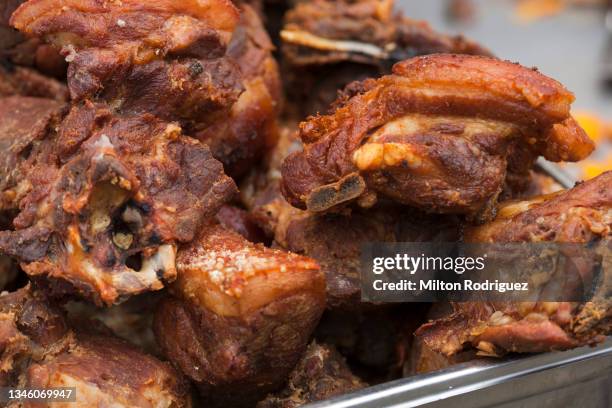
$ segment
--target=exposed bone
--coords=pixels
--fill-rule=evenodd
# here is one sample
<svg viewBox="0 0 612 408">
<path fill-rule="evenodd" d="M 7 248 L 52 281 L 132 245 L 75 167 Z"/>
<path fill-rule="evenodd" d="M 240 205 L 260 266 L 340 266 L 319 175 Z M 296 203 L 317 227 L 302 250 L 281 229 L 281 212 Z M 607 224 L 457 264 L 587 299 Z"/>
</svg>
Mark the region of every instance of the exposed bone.
<svg viewBox="0 0 612 408">
<path fill-rule="evenodd" d="M 336 51 L 357 53 L 367 55 L 376 58 L 385 59 L 389 57 L 388 51 L 392 50 L 393 46 L 389 46 L 390 50 L 385 50 L 375 45 L 371 44 L 354 41 L 332 40 L 321 37 L 302 30 L 290 29 L 283 29 L 280 34 L 283 41 L 294 44 L 327 51 Z"/>
</svg>

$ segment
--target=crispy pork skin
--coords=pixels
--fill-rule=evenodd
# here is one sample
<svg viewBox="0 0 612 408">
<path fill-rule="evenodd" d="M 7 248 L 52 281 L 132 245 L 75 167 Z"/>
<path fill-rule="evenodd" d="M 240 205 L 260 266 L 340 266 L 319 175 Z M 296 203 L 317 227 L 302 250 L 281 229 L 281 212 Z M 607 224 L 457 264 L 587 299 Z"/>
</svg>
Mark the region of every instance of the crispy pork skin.
<svg viewBox="0 0 612 408">
<path fill-rule="evenodd" d="M 317 264 L 312 259 L 250 243 L 238 234 L 218 225 L 206 228 L 199 238 L 180 250 L 177 261 L 179 277 L 170 290 L 172 297 L 162 302 L 155 317 L 154 330 L 162 350 L 169 359 L 197 384 L 203 399 L 207 404 L 239 406 L 251 404 L 282 385 L 304 351 L 325 306 L 325 280 Z"/>
<path fill-rule="evenodd" d="M 612 332 L 612 310 L 609 255 L 612 226 L 612 196 L 609 188 L 612 182 L 612 172 L 607 172 L 596 178 L 580 184 L 569 190 L 521 201 L 502 203 L 497 218 L 489 224 L 468 228 L 465 233 L 465 239 L 470 242 L 550 242 L 587 244 L 593 247 L 599 245 L 603 252 L 602 277 L 590 299 L 585 302 L 505 302 L 455 303 L 453 313 L 423 325 L 417 333 L 428 347 L 449 356 L 459 352 L 466 346 L 476 348 L 481 355 L 499 356 L 507 352 L 538 352 L 567 349 L 600 341 Z"/>
<path fill-rule="evenodd" d="M 25 388 L 76 387 L 76 406 L 159 407 L 191 407 L 188 384 L 170 365 L 145 354 L 123 341 L 103 333 L 80 329 L 75 331 L 68 324 L 61 310 L 50 302 L 44 293 L 34 290 L 29 286 L 16 292 L 3 294 L 0 298 L 0 357 L 2 364 L 0 371 L 0 382 L 3 386 Z"/>
<path fill-rule="evenodd" d="M 522 171 L 528 174 L 529 168 L 538 155 L 557 161 L 575 161 L 585 158 L 593 149 L 593 144 L 570 114 L 570 105 L 574 98 L 561 84 L 535 71 L 519 65 L 478 56 L 438 54 L 406 60 L 394 66 L 392 75 L 352 85 L 335 104 L 335 111 L 328 115 L 312 117 L 300 125 L 300 136 L 305 145 L 303 152 L 294 153 L 284 160 L 282 171 L 282 192 L 292 205 L 316 212 L 324 212 L 352 203 L 369 208 L 380 196 L 429 212 L 465 214 L 477 220 L 486 220 L 493 216 L 497 198 L 504 186 L 509 171 L 512 154 L 528 155 Z"/>
</svg>

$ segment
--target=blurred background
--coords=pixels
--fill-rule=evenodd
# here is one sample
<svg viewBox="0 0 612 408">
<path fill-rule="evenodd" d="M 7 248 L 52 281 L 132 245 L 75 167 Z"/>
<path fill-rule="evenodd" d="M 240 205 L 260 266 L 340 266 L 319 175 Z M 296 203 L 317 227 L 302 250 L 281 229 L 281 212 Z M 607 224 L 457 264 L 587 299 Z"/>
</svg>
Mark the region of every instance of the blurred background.
<svg viewBox="0 0 612 408">
<path fill-rule="evenodd" d="M 475 40 L 487 47 L 498 57 L 536 67 L 542 72 L 558 80 L 575 94 L 574 115 L 599 147 L 591 158 L 579 164 L 569 164 L 564 166 L 570 173 L 581 179 L 591 178 L 606 170 L 612 170 L 612 10 L 608 14 L 608 30 L 606 26 L 606 13 L 612 5 L 612 0 L 396 0 L 397 6 L 403 9 L 407 16 L 428 21 L 433 28 L 447 33 L 462 34 Z M 610 72 L 606 74 L 606 66 L 610 67 Z"/>
</svg>

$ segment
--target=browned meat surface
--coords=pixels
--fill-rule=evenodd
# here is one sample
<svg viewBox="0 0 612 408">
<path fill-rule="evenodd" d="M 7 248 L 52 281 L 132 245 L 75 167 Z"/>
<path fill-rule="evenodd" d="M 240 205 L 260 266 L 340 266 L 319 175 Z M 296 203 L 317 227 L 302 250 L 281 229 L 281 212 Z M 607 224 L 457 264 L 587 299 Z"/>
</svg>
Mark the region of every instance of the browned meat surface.
<svg viewBox="0 0 612 408">
<path fill-rule="evenodd" d="M 234 205 L 224 205 L 217 213 L 216 217 L 218 221 L 223 227 L 236 232 L 241 235 L 249 241 L 253 243 L 269 243 L 265 233 L 255 220 L 251 213 Z"/>
<path fill-rule="evenodd" d="M 120 298 L 145 291 L 160 289 L 165 281 L 173 280 L 176 274 L 174 262 L 177 242 L 191 241 L 204 218 L 213 217 L 217 210 L 235 191 L 233 181 L 223 174 L 222 164 L 213 159 L 207 147 L 183 134 L 178 124 L 166 122 L 148 114 L 133 116 L 116 116 L 104 105 L 87 101 L 74 106 L 58 126 L 61 108 L 54 101 L 10 96 L 0 103 L 0 142 L 3 152 L 0 175 L 3 210 L 21 210 L 13 222 L 14 231 L 0 231 L 0 250 L 19 259 L 24 270 L 31 275 L 42 275 L 72 284 L 80 293 L 100 303 L 111 304 Z"/>
<path fill-rule="evenodd" d="M 117 337 L 123 339 L 142 350 L 151 355 L 160 357 L 161 353 L 155 339 L 152 327 L 154 312 L 161 299 L 167 296 L 162 292 L 150 292 L 134 296 L 122 303 L 108 307 L 97 307 L 89 302 L 77 301 L 71 301 L 64 305 L 69 320 L 74 328 L 89 322 L 100 323 Z"/>
<path fill-rule="evenodd" d="M 306 348 L 312 332 L 320 317 L 325 304 L 325 287 L 324 278 L 315 262 L 308 258 L 250 243 L 238 234 L 219 226 L 210 226 L 204 230 L 199 238 L 179 251 L 177 262 L 179 276 L 171 288 L 172 297 L 162 302 L 156 314 L 154 326 L 156 336 L 162 350 L 169 359 L 196 383 L 207 406 L 241 406 L 251 404 L 282 385 Z"/>
<path fill-rule="evenodd" d="M 282 169 L 282 192 L 292 205 L 316 212 L 328 211 L 354 202 L 362 207 L 371 207 L 381 196 L 428 212 L 465 214 L 474 219 L 483 220 L 492 218 L 498 195 L 504 186 L 508 172 L 518 173 L 510 154 L 529 155 L 530 160 L 523 160 L 521 172 L 527 174 L 536 156 L 541 155 L 550 160 L 577 161 L 589 155 L 594 145 L 570 115 L 570 105 L 574 98 L 561 84 L 533 70 L 514 64 L 483 57 L 438 54 L 408 60 L 394 65 L 393 75 L 352 85 L 335 104 L 335 112 L 328 115 L 312 117 L 300 124 L 300 136 L 305 145 L 303 152 L 294 153 L 285 159 Z"/>
<path fill-rule="evenodd" d="M 45 0 L 33 0 L 21 5 L 12 16 L 11 24 L 26 35 L 43 39 L 61 49 L 69 64 L 67 82 L 73 102 L 93 98 L 107 102 L 115 112 L 150 113 L 166 120 L 180 120 L 183 125 L 203 124 L 218 112 L 228 112 L 242 90 L 238 68 L 233 62 L 223 57 L 232 32 L 238 22 L 239 12 L 228 0 L 190 1 L 175 2 L 164 0 L 143 3 L 135 0 L 116 2 Z"/>
<path fill-rule="evenodd" d="M 336 92 L 351 82 L 390 73 L 391 65 L 396 62 L 419 55 L 438 53 L 448 53 L 490 55 L 487 50 L 460 36 L 449 36 L 435 32 L 426 22 L 413 20 L 393 11 L 394 0 L 334 1 L 326 0 L 301 1 L 286 13 L 284 26 L 281 32 L 283 61 L 285 65 L 289 108 L 296 117 L 303 118 L 310 114 L 327 111 L 329 105 L 336 97 Z"/>
<path fill-rule="evenodd" d="M 477 358 L 476 350 L 465 350 L 449 356 L 437 351 L 432 350 L 421 338 L 417 338 L 411 350 L 410 364 L 405 364 L 403 373 L 404 377 L 428 373 L 444 369 L 454 365 L 466 362 Z"/>
<path fill-rule="evenodd" d="M 227 173 L 235 178 L 242 176 L 276 143 L 277 137 L 276 117 L 281 105 L 281 83 L 277 65 L 272 55 L 273 46 L 259 18 L 250 6 L 242 6 L 240 23 L 234 33 L 227 51 L 228 58 L 236 62 L 240 68 L 244 90 L 232 108 L 228 116 L 215 121 L 209 126 L 196 132 L 196 137 L 209 145 L 214 156 L 223 163 Z"/>
<path fill-rule="evenodd" d="M 356 209 L 350 212 L 337 214 L 319 214 L 301 210 L 291 206 L 281 195 L 279 182 L 281 162 L 288 153 L 300 151 L 301 145 L 289 127 L 283 129 L 279 143 L 269 156 L 267 163 L 267 168 L 256 171 L 242 186 L 241 191 L 242 197 L 252 217 L 274 241 L 274 245 L 281 247 L 287 250 L 313 258 L 319 263 L 326 277 L 327 287 L 327 304 L 328 308 L 357 309 L 362 308 L 360 284 L 360 257 L 363 244 L 371 242 L 421 242 L 428 241 L 451 242 L 459 238 L 459 221 L 452 217 L 444 216 L 432 217 L 417 211 L 407 211 L 394 205 L 383 204 L 371 209 Z"/>
<path fill-rule="evenodd" d="M 257 404 L 257 408 L 296 408 L 305 404 L 323 400 L 364 388 L 368 385 L 352 373 L 341 355 L 331 346 L 314 342 L 309 345 L 301 360 L 289 376 L 288 383 L 282 391 L 272 394 Z"/>
<path fill-rule="evenodd" d="M 609 240 L 612 229 L 612 196 L 609 188 L 612 182 L 612 172 L 607 172 L 596 178 L 580 184 L 569 190 L 524 201 L 515 201 L 502 204 L 497 218 L 492 222 L 479 227 L 468 228 L 465 233 L 465 239 L 470 242 L 535 242 L 588 243 L 592 246 L 599 243 L 608 255 L 603 264 L 603 276 L 590 300 L 584 303 L 555 302 L 459 303 L 454 305 L 454 312 L 448 316 L 426 324 L 419 329 L 418 333 L 430 349 L 449 355 L 455 354 L 467 345 L 478 349 L 480 354 L 497 356 L 507 352 L 536 352 L 565 349 L 601 341 L 603 336 L 612 334 L 612 310 L 609 256 Z"/>
<path fill-rule="evenodd" d="M 61 48 L 69 63 L 68 84 L 73 102 L 67 114 L 49 101 L 18 98 L 7 98 L 1 108 L 3 150 L 10 152 L 2 160 L 2 209 L 21 210 L 12 223 L 16 230 L 0 232 L 0 250 L 18 258 L 29 275 L 53 278 L 58 292 L 64 293 L 67 284 L 99 304 L 111 304 L 130 295 L 161 288 L 176 275 L 174 261 L 177 243 L 191 241 L 205 218 L 213 217 L 221 205 L 235 193 L 235 186 L 205 145 L 186 135 L 188 129 L 230 109 L 242 91 L 238 66 L 224 54 L 239 17 L 237 9 L 228 1 L 148 2 L 92 2 L 34 0 L 20 5 L 10 22 L 27 35 L 39 37 Z"/>
<path fill-rule="evenodd" d="M 409 333 L 414 338 L 406 361 L 403 367 L 403 375 L 404 377 L 431 372 L 447 368 L 453 365 L 472 360 L 476 358 L 476 351 L 472 349 L 463 350 L 452 355 L 447 355 L 439 351 L 435 351 L 427 345 L 422 337 L 414 337 L 414 330 Z M 431 320 L 442 318 L 452 312 L 452 307 L 450 303 L 440 303 L 433 303 L 426 316 L 426 319 Z M 417 325 L 413 330 L 419 327 Z"/>
<path fill-rule="evenodd" d="M 9 25 L 10 16 L 24 0 L 1 0 L 0 5 L 0 96 L 20 95 L 24 96 L 43 97 L 63 101 L 67 100 L 68 94 L 67 89 L 64 84 L 52 77 L 63 78 L 66 72 L 66 63 L 57 50 L 37 39 L 27 39 Z"/>
<path fill-rule="evenodd" d="M 61 47 L 70 65 L 68 73 L 68 83 L 73 100 L 88 98 L 105 99 L 116 112 L 151 113 L 166 120 L 179 120 L 186 132 L 209 145 L 214 157 L 220 160 L 229 176 L 240 177 L 276 142 L 276 117 L 280 104 L 281 85 L 276 63 L 271 54 L 273 47 L 256 13 L 247 5 L 242 6 L 240 13 L 228 0 L 182 2 L 176 6 L 171 2 L 154 2 L 145 7 L 134 1 L 118 3 L 76 2 L 59 6 L 62 11 L 56 15 L 44 14 L 53 2 L 31 2 L 16 11 L 12 23 L 27 34 L 46 38 L 51 43 Z"/>
<path fill-rule="evenodd" d="M 315 214 L 293 209 L 283 200 L 285 208 L 275 230 L 275 242 L 285 249 L 314 258 L 319 263 L 327 278 L 328 308 L 362 308 L 360 275 L 361 255 L 363 244 L 375 242 L 415 242 L 434 241 L 445 242 L 452 241 L 458 237 L 459 223 L 455 220 L 443 217 L 439 219 L 417 212 L 406 212 L 394 206 L 379 206 L 374 209 L 353 211 L 349 214 Z"/>
<path fill-rule="evenodd" d="M 537 196 L 552 194 L 563 190 L 563 186 L 561 185 L 551 177 L 545 174 L 531 170 L 529 179 L 524 180 L 527 182 L 526 187 L 522 185 L 517 191 L 512 191 L 512 188 L 505 190 L 501 199 L 526 199 Z"/>
<path fill-rule="evenodd" d="M 76 331 L 70 328 L 60 310 L 51 304 L 43 294 L 27 287 L 16 292 L 0 295 L 0 385 L 23 388 L 76 387 L 76 406 L 159 407 L 190 407 L 188 387 L 181 376 L 169 365 L 143 353 L 125 342 L 98 332 Z"/>
<path fill-rule="evenodd" d="M 320 342 L 334 346 L 347 360 L 353 371 L 370 384 L 375 384 L 392 380 L 398 378 L 401 374 L 403 366 L 407 363 L 413 339 L 413 332 L 424 322 L 427 305 L 415 303 L 396 305 L 384 304 L 363 306 L 357 310 L 346 310 L 332 309 L 325 312 L 315 332 L 315 338 Z"/>
<path fill-rule="evenodd" d="M 16 95 L 46 98 L 53 99 L 59 101 L 66 101 L 68 98 L 68 92 L 65 85 L 54 79 L 43 75 L 31 68 L 11 65 L 3 67 L 0 62 L 0 97 Z"/>
</svg>

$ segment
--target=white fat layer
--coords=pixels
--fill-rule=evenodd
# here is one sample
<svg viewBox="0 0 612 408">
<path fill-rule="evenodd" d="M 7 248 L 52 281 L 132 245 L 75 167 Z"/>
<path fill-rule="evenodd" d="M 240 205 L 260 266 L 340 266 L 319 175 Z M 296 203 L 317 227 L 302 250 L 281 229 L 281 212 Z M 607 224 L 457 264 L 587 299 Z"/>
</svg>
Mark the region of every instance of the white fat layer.
<svg viewBox="0 0 612 408">
<path fill-rule="evenodd" d="M 500 135 L 510 135 L 515 129 L 513 125 L 505 122 L 493 120 L 453 116 L 440 116 L 417 114 L 409 114 L 389 122 L 378 129 L 370 136 L 369 141 L 376 141 L 377 139 L 386 135 L 410 135 L 429 130 L 437 126 L 447 124 L 460 124 L 463 128 L 462 134 L 467 135 L 494 133 Z"/>
</svg>

